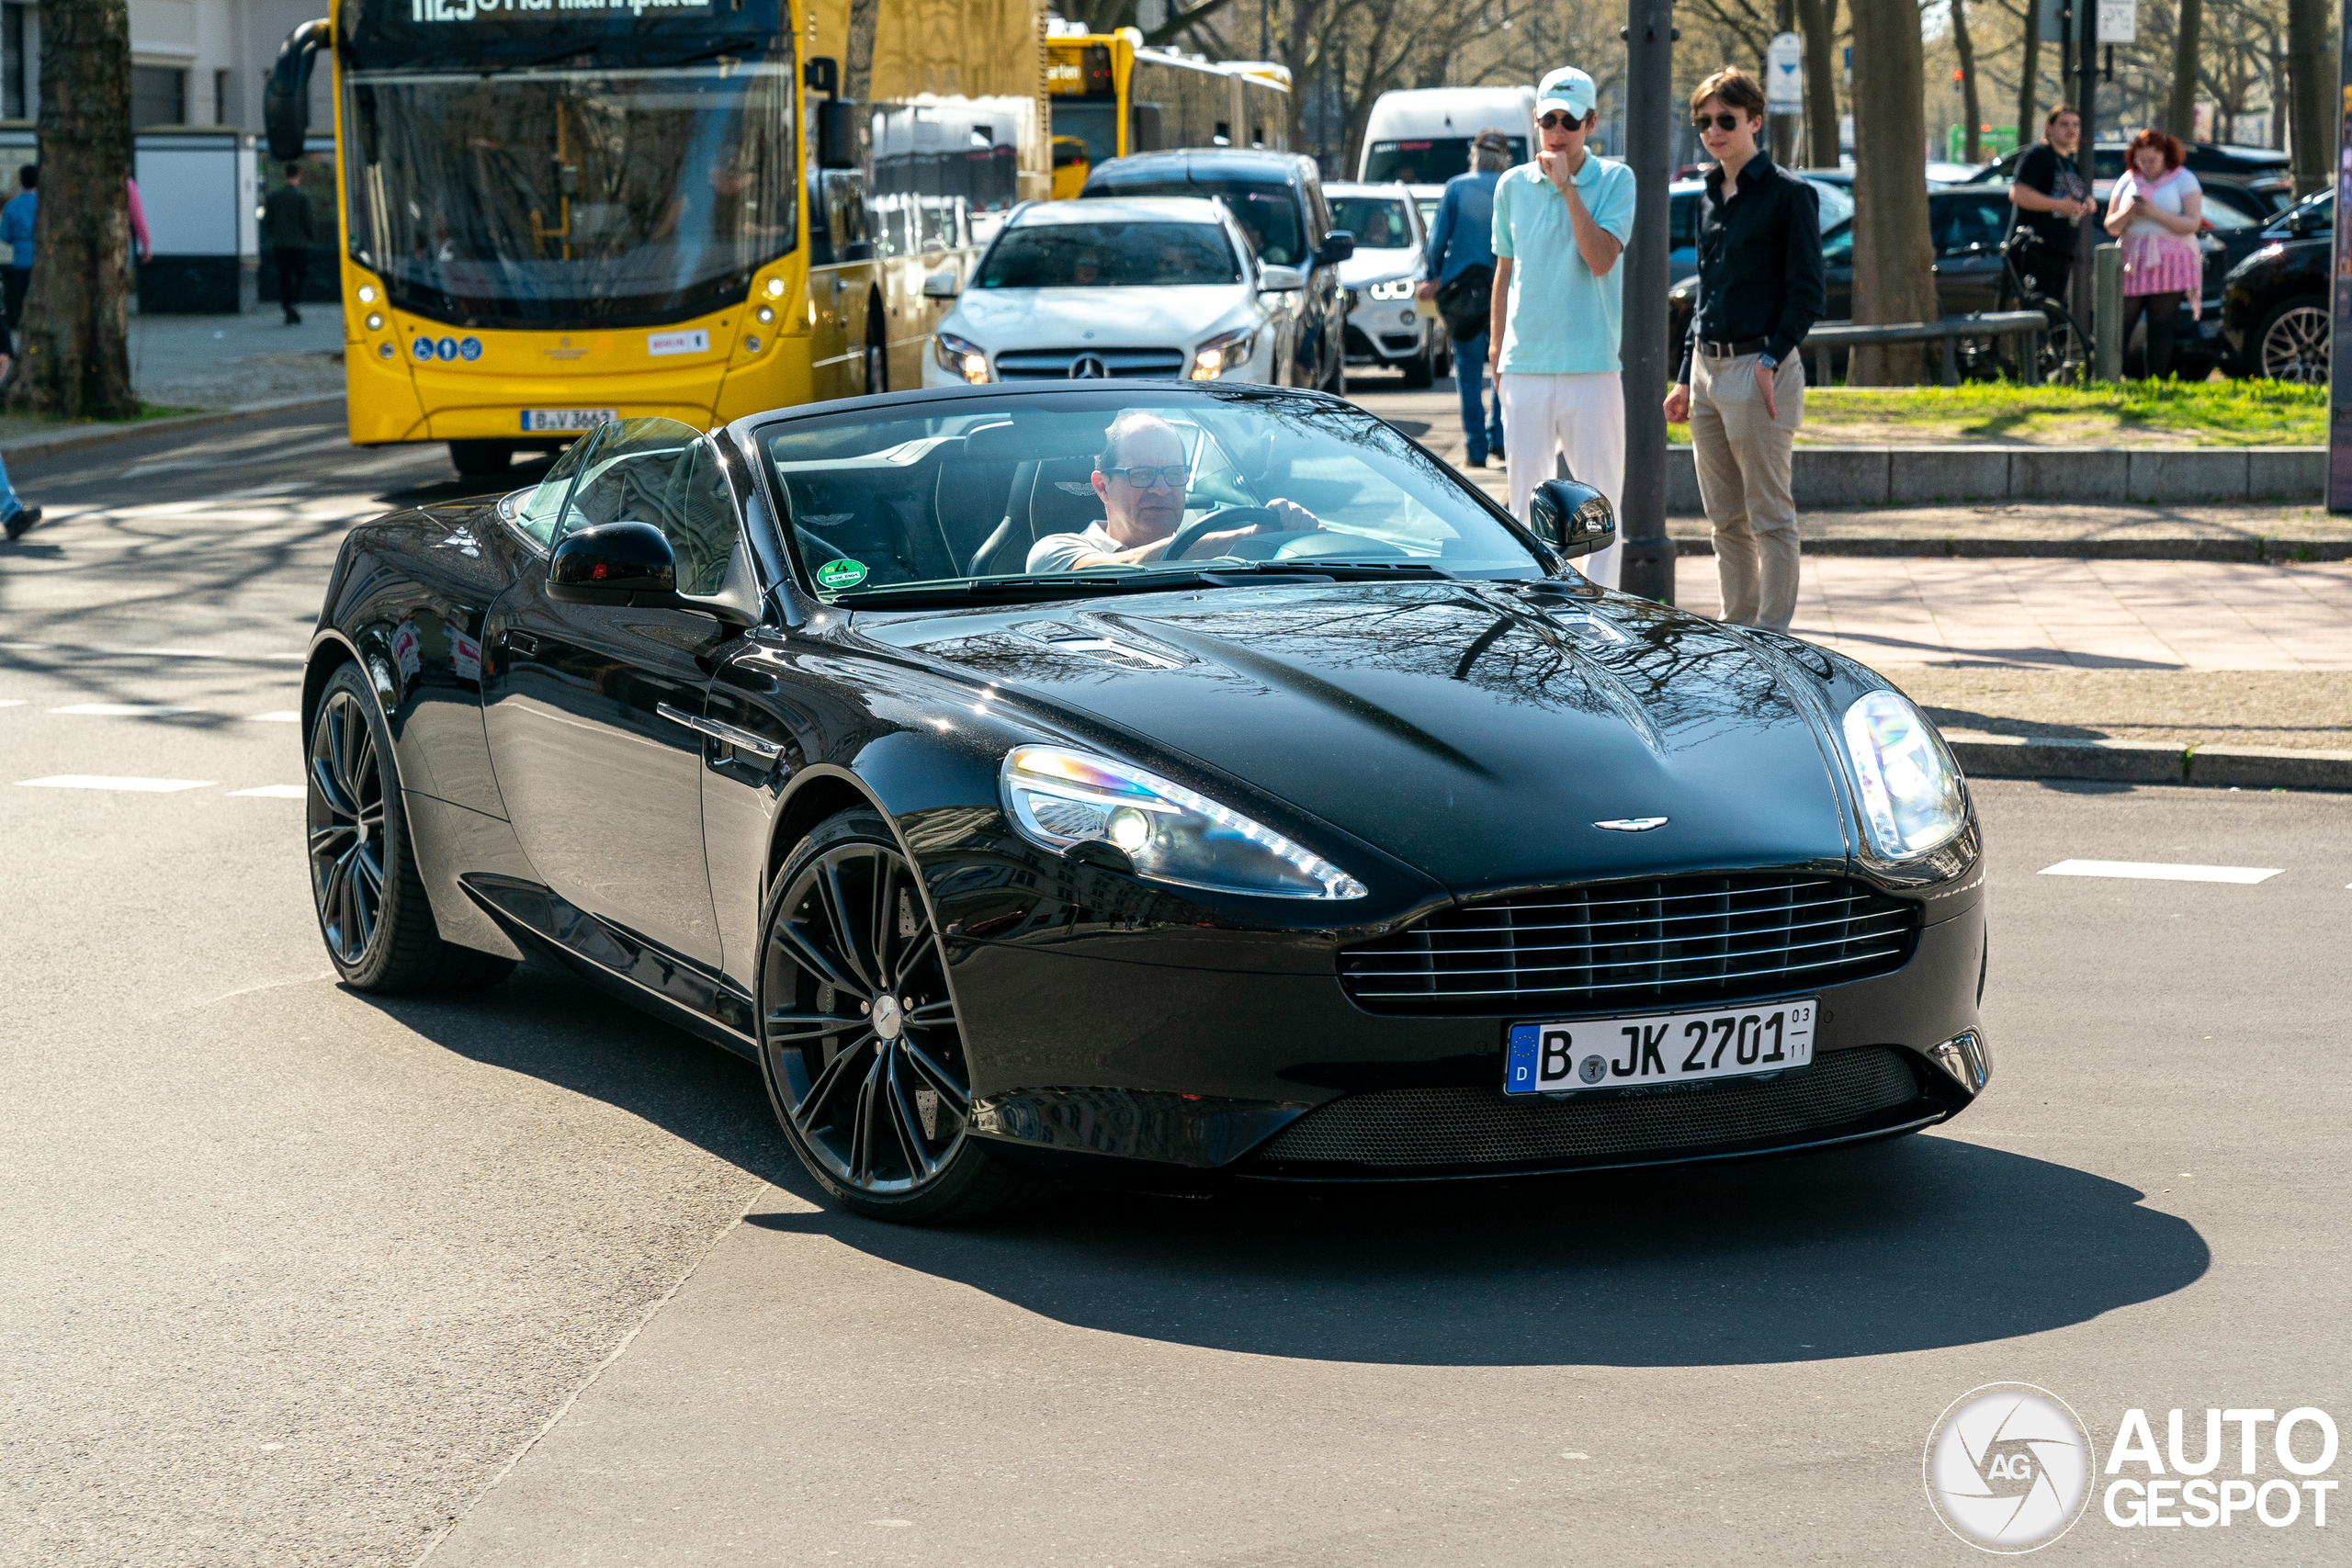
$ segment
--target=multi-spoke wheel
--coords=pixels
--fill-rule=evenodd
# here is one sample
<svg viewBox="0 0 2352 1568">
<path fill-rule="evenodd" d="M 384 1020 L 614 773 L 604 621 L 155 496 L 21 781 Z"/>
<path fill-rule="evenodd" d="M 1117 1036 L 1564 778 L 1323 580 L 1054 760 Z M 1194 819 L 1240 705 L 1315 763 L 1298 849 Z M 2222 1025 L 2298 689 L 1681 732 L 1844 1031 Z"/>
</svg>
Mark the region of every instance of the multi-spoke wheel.
<svg viewBox="0 0 2352 1568">
<path fill-rule="evenodd" d="M 922 886 L 880 816 L 858 809 L 828 819 L 792 853 L 769 897 L 760 981 L 763 1062 L 775 1109 L 800 1159 L 833 1196 L 859 1213 L 911 1223 L 951 1224 L 978 1218 L 1027 1191 L 1032 1184 L 966 1135 L 971 1081 L 942 944 L 929 914 Z"/>
<path fill-rule="evenodd" d="M 357 666 L 345 664 L 328 680 L 311 720 L 306 760 L 308 855 L 316 911 L 331 960 L 344 980 L 358 989 L 384 992 L 486 984 L 511 972 L 513 961 L 443 942 L 413 859 L 388 735 L 375 694 Z"/>
<path fill-rule="evenodd" d="M 2255 340 L 2256 370 L 2260 376 L 2303 385 L 2324 385 L 2329 378 L 2331 356 L 2330 323 L 2324 298 L 2290 301 L 2272 310 L 2257 330 Z"/>
</svg>

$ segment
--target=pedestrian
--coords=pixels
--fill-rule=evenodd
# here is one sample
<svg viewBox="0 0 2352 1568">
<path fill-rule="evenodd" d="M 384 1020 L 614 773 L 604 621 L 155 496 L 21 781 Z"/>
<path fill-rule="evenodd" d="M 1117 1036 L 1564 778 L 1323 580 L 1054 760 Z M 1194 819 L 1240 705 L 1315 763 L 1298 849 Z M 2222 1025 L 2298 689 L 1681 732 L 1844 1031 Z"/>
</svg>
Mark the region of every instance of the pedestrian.
<svg viewBox="0 0 2352 1568">
<path fill-rule="evenodd" d="M 287 325 L 301 324 L 299 304 L 306 284 L 311 250 L 314 235 L 312 205 L 301 187 L 303 165 L 297 161 L 284 164 L 284 182 L 266 198 L 263 226 L 265 238 L 274 248 L 277 289 Z"/>
<path fill-rule="evenodd" d="M 4 462 L 0 462 L 0 529 L 9 542 L 15 542 L 42 519 L 42 508 L 24 506 L 10 484 Z M 13 342 L 7 328 L 0 325 L 0 382 L 5 382 L 12 362 Z"/>
<path fill-rule="evenodd" d="M 1724 621 L 1786 631 L 1793 616 L 1800 570 L 1800 535 L 1791 486 L 1793 434 L 1802 421 L 1805 384 L 1799 347 L 1827 305 L 1816 191 L 1810 183 L 1780 168 L 1756 145 L 1767 103 L 1759 84 L 1745 71 L 1728 68 L 1706 77 L 1691 96 L 1695 129 L 1713 164 L 1704 175 L 1696 218 L 1699 294 L 1675 384 L 1664 404 L 1668 423 L 1689 422 L 1702 502 L 1712 525 Z"/>
<path fill-rule="evenodd" d="M 1525 525 L 1533 491 L 1564 456 L 1571 477 L 1601 491 L 1615 510 L 1622 495 L 1625 430 L 1619 354 L 1622 328 L 1622 271 L 1616 265 L 1632 230 L 1635 200 L 1635 179 L 1625 164 L 1593 154 L 1585 144 L 1598 123 L 1596 85 L 1583 71 L 1566 66 L 1547 73 L 1539 86 L 1535 115 L 1541 149 L 1534 162 L 1509 170 L 1495 184 L 1492 243 L 1497 258 L 1487 352 L 1498 377 L 1508 460 L 1510 509 Z M 1583 573 L 1608 588 L 1619 585 L 1619 549 L 1612 546 L 1581 560 Z"/>
<path fill-rule="evenodd" d="M 1420 299 L 1435 302 L 1453 339 L 1452 361 L 1464 425 L 1466 466 L 1484 469 L 1490 455 L 1501 461 L 1507 452 L 1498 389 L 1489 398 L 1485 380 L 1496 257 L 1492 247 L 1494 191 L 1500 175 L 1510 164 L 1510 139 L 1502 130 L 1490 129 L 1480 131 L 1472 143 L 1471 170 L 1446 184 L 1427 248 L 1427 276 L 1416 290 Z"/>
<path fill-rule="evenodd" d="M 5 280 L 5 321 L 9 332 L 18 330 L 35 254 L 38 165 L 29 164 L 21 166 L 18 172 L 20 193 L 0 207 L 0 242 L 13 246 L 9 268 Z"/>
<path fill-rule="evenodd" d="M 2104 228 L 2121 241 L 2122 301 L 2119 343 L 2128 343 L 2137 317 L 2146 315 L 2143 374 L 2152 379 L 2170 374 L 2176 316 L 2185 297 L 2194 321 L 2201 306 L 2202 258 L 2197 243 L 2201 222 L 2201 186 L 2185 165 L 2183 144 L 2166 133 L 2149 128 L 2135 137 L 2125 152 L 2125 172 L 2114 186 Z"/>
<path fill-rule="evenodd" d="M 2092 189 L 2078 163 L 2082 121 L 2075 107 L 2061 103 L 2045 116 L 2044 139 L 2030 148 L 2018 162 L 2008 194 L 2016 213 L 2016 227 L 2029 231 L 2035 243 L 2017 258 L 2020 270 L 2031 276 L 2040 293 L 2064 303 L 2070 294 L 2083 218 L 2093 210 Z M 2088 345 L 2075 345 L 2078 355 Z"/>
</svg>

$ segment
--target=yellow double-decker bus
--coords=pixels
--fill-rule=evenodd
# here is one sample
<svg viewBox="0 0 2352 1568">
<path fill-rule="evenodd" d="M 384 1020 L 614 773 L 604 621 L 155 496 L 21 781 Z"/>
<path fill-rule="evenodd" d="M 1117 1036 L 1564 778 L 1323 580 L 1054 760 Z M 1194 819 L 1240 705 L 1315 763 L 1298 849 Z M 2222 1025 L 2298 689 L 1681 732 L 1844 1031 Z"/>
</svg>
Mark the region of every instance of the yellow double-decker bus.
<svg viewBox="0 0 2352 1568">
<path fill-rule="evenodd" d="M 1289 143 L 1289 76 L 1285 67 L 1262 62 L 1214 62 L 1198 54 L 1146 46 L 1140 30 L 1129 27 L 1107 34 L 1069 31 L 1066 25 L 1046 37 L 1046 77 L 1053 112 L 1053 197 L 1075 197 L 1093 164 L 1135 152 L 1228 146 L 1287 151 Z"/>
<path fill-rule="evenodd" d="M 266 96 L 273 155 L 300 147 L 315 58 L 331 62 L 339 175 L 349 429 L 356 444 L 447 443 L 460 472 L 486 478 L 503 472 L 518 450 L 551 448 L 607 418 L 662 414 L 702 426 L 769 407 L 921 384 L 920 356 L 973 258 L 1009 209 L 1050 190 L 1043 11 L 1036 0 L 342 0 L 334 21 L 307 22 L 287 39 Z"/>
</svg>

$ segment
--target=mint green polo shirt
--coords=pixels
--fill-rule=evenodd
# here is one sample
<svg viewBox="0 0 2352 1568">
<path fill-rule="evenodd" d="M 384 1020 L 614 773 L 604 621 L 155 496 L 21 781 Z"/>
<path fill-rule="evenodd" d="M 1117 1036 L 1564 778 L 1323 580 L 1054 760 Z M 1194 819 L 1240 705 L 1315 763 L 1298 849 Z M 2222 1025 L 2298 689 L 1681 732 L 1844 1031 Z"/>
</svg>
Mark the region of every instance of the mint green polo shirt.
<svg viewBox="0 0 2352 1568">
<path fill-rule="evenodd" d="M 1619 371 L 1623 255 L 1603 276 L 1595 277 L 1577 250 L 1566 198 L 1532 161 L 1502 174 L 1493 195 L 1493 247 L 1497 255 L 1514 262 L 1498 368 L 1502 373 L 1569 374 Z M 1635 178 L 1623 164 L 1589 153 L 1574 182 L 1579 197 L 1597 224 L 1623 245 L 1629 241 L 1634 215 Z"/>
</svg>

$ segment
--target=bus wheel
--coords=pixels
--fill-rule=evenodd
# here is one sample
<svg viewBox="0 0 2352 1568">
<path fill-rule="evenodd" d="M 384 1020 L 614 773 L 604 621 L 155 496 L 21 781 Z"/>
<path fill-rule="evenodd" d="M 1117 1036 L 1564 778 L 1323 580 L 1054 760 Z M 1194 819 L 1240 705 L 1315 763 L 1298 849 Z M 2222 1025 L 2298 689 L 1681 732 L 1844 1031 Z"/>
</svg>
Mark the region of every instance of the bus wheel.
<svg viewBox="0 0 2352 1568">
<path fill-rule="evenodd" d="M 447 444 L 451 459 L 458 473 L 468 478 L 488 478 L 503 474 L 510 467 L 514 450 L 512 443 L 492 440 L 453 440 Z"/>
</svg>

